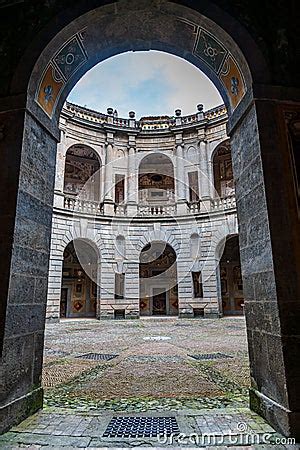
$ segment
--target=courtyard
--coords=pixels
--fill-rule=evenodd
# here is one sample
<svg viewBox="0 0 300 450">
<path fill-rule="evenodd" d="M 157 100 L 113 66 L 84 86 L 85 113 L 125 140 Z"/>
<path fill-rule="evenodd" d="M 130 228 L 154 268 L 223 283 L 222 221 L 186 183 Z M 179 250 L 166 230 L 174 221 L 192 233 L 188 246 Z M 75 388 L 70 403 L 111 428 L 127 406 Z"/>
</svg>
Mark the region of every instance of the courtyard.
<svg viewBox="0 0 300 450">
<path fill-rule="evenodd" d="M 239 444 L 245 446 L 246 433 L 277 438 L 275 432 L 264 420 L 248 409 L 248 388 L 250 383 L 245 322 L 244 317 L 229 317 L 215 320 L 205 319 L 190 320 L 158 317 L 135 320 L 99 321 L 91 319 L 64 320 L 46 326 L 43 374 L 43 385 L 45 390 L 44 409 L 30 417 L 1 437 L 0 447 L 5 449 L 24 448 L 66 448 L 132 447 L 181 446 L 188 447 L 191 442 L 163 441 L 158 443 L 157 436 L 151 434 L 151 430 L 134 435 L 124 429 L 107 436 L 105 432 L 109 423 L 115 417 L 144 418 L 174 418 L 179 431 L 187 436 L 193 433 L 199 435 L 207 434 L 225 436 L 222 445 L 230 444 L 230 433 L 242 432 Z M 202 445 L 218 447 L 217 442 L 209 441 Z M 283 445 L 276 444 L 276 448 L 290 448 Z"/>
</svg>

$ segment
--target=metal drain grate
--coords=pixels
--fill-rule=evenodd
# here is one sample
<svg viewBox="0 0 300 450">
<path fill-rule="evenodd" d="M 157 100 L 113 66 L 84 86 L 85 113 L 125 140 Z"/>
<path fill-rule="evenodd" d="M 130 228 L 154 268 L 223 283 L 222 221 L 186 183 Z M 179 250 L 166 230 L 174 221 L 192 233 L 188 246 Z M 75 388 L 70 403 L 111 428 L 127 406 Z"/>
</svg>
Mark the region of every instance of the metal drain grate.
<svg viewBox="0 0 300 450">
<path fill-rule="evenodd" d="M 183 358 L 181 356 L 161 355 L 131 355 L 133 356 L 128 356 L 126 359 L 127 361 L 145 363 L 152 363 L 150 362 L 156 363 L 158 362 L 165 363 L 171 362 L 176 363 L 181 362 Z"/>
<path fill-rule="evenodd" d="M 103 360 L 108 361 L 118 356 L 117 354 L 107 354 L 91 353 L 87 353 L 89 354 L 85 354 L 78 356 L 75 357 L 77 358 L 93 360 Z"/>
<path fill-rule="evenodd" d="M 209 360 L 220 359 L 233 358 L 233 356 L 221 353 L 217 352 L 219 353 L 206 354 L 192 355 L 187 355 L 197 360 Z"/>
<path fill-rule="evenodd" d="M 51 348 L 45 348 L 44 351 L 46 356 L 52 356 L 63 357 L 69 355 L 71 354 L 68 352 L 63 351 L 59 350 L 49 349 Z"/>
<path fill-rule="evenodd" d="M 125 438 L 156 437 L 161 434 L 169 436 L 173 433 L 179 433 L 179 428 L 175 417 L 137 417 L 119 416 L 117 417 L 113 417 L 103 435 L 105 437 L 117 438 L 121 437 Z"/>
</svg>

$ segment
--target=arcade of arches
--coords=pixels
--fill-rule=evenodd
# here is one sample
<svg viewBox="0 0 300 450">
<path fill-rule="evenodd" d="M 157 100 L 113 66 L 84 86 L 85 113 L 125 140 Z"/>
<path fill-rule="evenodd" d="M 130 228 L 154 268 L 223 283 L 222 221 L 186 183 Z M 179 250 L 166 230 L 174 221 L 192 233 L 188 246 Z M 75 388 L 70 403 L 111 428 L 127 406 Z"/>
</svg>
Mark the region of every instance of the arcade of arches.
<svg viewBox="0 0 300 450">
<path fill-rule="evenodd" d="M 84 288 L 74 295 L 75 285 L 71 288 L 71 282 L 66 279 L 65 240 L 66 230 L 77 234 L 76 220 L 89 220 L 89 227 L 96 235 L 94 239 L 99 252 L 106 256 L 99 263 L 98 271 L 102 276 L 95 309 L 97 318 L 130 318 L 148 315 L 166 315 L 192 318 L 197 316 L 214 317 L 243 313 L 243 293 L 240 281 L 237 290 L 236 277 L 238 272 L 241 279 L 238 247 L 226 249 L 226 260 L 235 261 L 232 270 L 223 266 L 212 275 L 209 268 L 214 266 L 215 258 L 215 241 L 222 241 L 227 233 L 237 233 L 234 185 L 229 141 L 225 129 L 227 114 L 223 106 L 204 113 L 208 117 L 204 123 L 202 112 L 197 116 L 177 117 L 177 124 L 170 129 L 171 118 L 164 116 L 162 124 L 159 117 L 143 118 L 138 122 L 132 120 L 136 135 L 134 160 L 125 157 L 124 139 L 131 140 L 130 129 L 125 130 L 123 124 L 126 119 L 119 119 L 121 123 L 105 124 L 105 132 L 100 127 L 93 142 L 94 133 L 93 112 L 81 107 L 68 104 L 63 110 L 60 125 L 62 132 L 80 140 L 83 135 L 88 136 L 89 144 L 60 145 L 59 149 L 64 158 L 60 158 L 56 168 L 56 182 L 50 263 L 47 317 L 48 321 L 58 321 L 59 310 L 68 317 L 91 317 L 91 310 L 82 305 L 90 305 L 90 290 Z M 133 255 L 129 239 L 152 241 L 153 227 L 163 231 L 163 240 L 172 238 L 177 248 L 170 253 L 170 244 L 166 242 L 168 252 L 156 261 L 149 262 L 149 267 L 142 266 L 138 269 L 130 259 L 138 257 Z M 100 160 L 108 160 L 105 144 L 109 130 L 114 130 L 111 167 L 101 165 Z M 167 267 L 177 255 L 181 270 L 181 280 L 174 282 L 175 268 L 158 276 L 162 265 Z M 106 194 L 105 190 L 107 186 L 112 195 L 114 223 L 117 227 L 107 225 Z M 186 121 L 180 158 L 175 154 L 180 149 L 176 146 L 177 132 Z M 205 148 L 199 148 L 198 137 L 200 130 L 205 128 L 209 138 Z M 131 217 L 131 222 L 126 231 L 127 239 L 120 233 L 123 217 Z M 144 129 L 144 119 L 148 125 L 154 122 L 160 134 L 153 137 L 157 131 Z M 113 185 L 107 185 L 108 176 L 115 181 Z M 69 111 L 76 111 L 75 117 L 69 118 Z M 113 268 L 108 260 L 117 262 Z M 203 233 L 203 229 L 210 230 L 208 234 Z M 68 216 L 76 213 L 76 219 Z M 143 131 L 140 139 L 139 126 Z M 64 261 L 58 266 L 60 257 Z M 141 227 L 141 217 L 145 221 Z M 155 307 L 160 302 L 162 307 Z"/>
<path fill-rule="evenodd" d="M 299 79 L 295 69 L 297 24 L 293 2 L 276 2 L 271 12 L 268 1 L 260 2 L 259 10 L 250 2 L 192 1 L 139 2 L 135 0 L 70 2 L 41 1 L 38 8 L 28 7 L 28 2 L 1 2 L 1 29 L 4 33 L 1 78 L 0 148 L 3 167 L 10 168 L 1 172 L 0 208 L 1 214 L 1 377 L 3 384 L 1 403 L 1 431 L 6 430 L 43 406 L 41 381 L 49 257 L 51 273 L 61 275 L 49 277 L 48 306 L 51 314 L 59 314 L 62 270 L 66 245 L 76 238 L 90 239 L 99 250 L 112 229 L 106 227 L 113 217 L 135 217 L 142 227 L 151 227 L 150 239 L 139 240 L 132 234 L 136 247 L 130 246 L 114 261 L 114 246 L 110 244 L 100 257 L 102 281 L 106 279 L 107 285 L 100 293 L 101 306 L 97 317 L 113 318 L 118 303 L 127 318 L 135 318 L 139 309 L 139 284 L 131 282 L 139 277 L 139 252 L 151 241 L 166 241 L 176 253 L 178 285 L 178 314 L 186 318 L 198 310 L 214 318 L 220 306 L 215 272 L 206 273 L 201 263 L 202 259 L 217 259 L 212 250 L 205 247 L 204 237 L 209 225 L 184 227 L 184 248 L 190 248 L 191 235 L 199 234 L 201 255 L 194 260 L 190 251 L 180 255 L 180 239 L 170 217 L 170 212 L 186 224 L 191 216 L 212 215 L 217 230 L 225 215 L 228 226 L 227 233 L 217 233 L 216 245 L 228 235 L 236 234 L 235 207 L 239 226 L 239 241 L 251 375 L 250 406 L 267 420 L 280 433 L 300 439 L 299 290 L 299 175 L 296 152 L 299 147 Z M 138 204 L 138 166 L 132 167 L 147 150 L 142 138 L 143 124 L 132 117 L 116 124 L 111 114 L 103 115 L 96 112 L 62 110 L 67 95 L 83 74 L 97 63 L 118 52 L 157 49 L 183 57 L 207 74 L 222 94 L 227 111 L 222 126 L 222 112 L 198 110 L 191 119 L 177 115 L 166 120 L 172 143 L 165 155 L 188 160 L 186 166 L 174 165 L 175 201 L 167 209 Z M 63 176 L 55 177 L 56 157 L 60 166 L 69 147 L 82 143 L 66 134 L 65 115 L 76 123 L 76 115 L 89 116 L 101 138 L 92 145 L 108 169 L 99 184 L 104 188 L 88 191 L 94 198 L 100 195 L 102 199 L 89 202 L 65 194 Z M 230 138 L 236 202 L 228 195 L 230 170 L 226 154 L 218 154 L 218 171 L 225 177 L 216 188 L 222 196 L 216 197 L 210 183 L 198 176 L 199 192 L 195 198 L 186 186 L 195 184 L 193 155 L 202 155 L 198 166 L 213 178 L 212 156 L 215 134 L 224 134 L 218 143 Z M 78 204 L 84 214 L 103 217 L 103 224 L 94 236 L 85 215 L 83 233 L 58 218 L 58 210 L 68 209 L 64 218 L 79 217 Z M 119 184 L 117 202 L 112 198 L 113 174 L 126 175 L 115 153 L 120 151 L 129 155 L 128 170 L 133 176 Z M 69 155 L 66 167 L 72 180 L 81 178 L 81 161 L 75 149 Z M 53 191 L 55 192 L 52 237 L 54 230 L 66 230 L 63 245 L 51 238 Z M 193 122 L 200 124 L 190 150 L 185 126 Z M 115 278 L 127 294 L 114 300 Z M 119 134 L 114 131 L 126 128 L 128 139 L 119 149 Z M 166 215 L 158 226 L 150 215 Z M 189 273 L 184 273 L 184 263 L 187 259 L 191 265 Z M 131 200 L 124 206 L 122 191 Z M 97 164 L 88 164 L 88 171 L 93 172 Z M 237 286 L 241 285 L 239 272 L 236 276 Z M 64 120 L 59 130 L 61 112 Z"/>
</svg>

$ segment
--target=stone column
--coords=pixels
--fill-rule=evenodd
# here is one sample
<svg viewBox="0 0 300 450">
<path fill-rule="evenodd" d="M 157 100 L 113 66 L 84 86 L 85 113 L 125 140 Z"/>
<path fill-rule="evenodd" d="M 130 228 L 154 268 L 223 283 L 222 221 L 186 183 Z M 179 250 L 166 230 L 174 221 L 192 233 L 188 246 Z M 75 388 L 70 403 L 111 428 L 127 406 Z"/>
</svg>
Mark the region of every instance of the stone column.
<svg viewBox="0 0 300 450">
<path fill-rule="evenodd" d="M 113 133 L 107 133 L 106 150 L 105 171 L 104 194 L 104 215 L 114 215 L 114 189 L 113 170 L 113 166 L 112 162 L 114 158 L 113 157 Z"/>
<path fill-rule="evenodd" d="M 6 170 L 0 172 L 0 209 L 1 213 L 0 230 L 1 277 L 0 294 L 0 351 L 1 355 L 0 376 L 2 383 L 0 433 L 22 420 L 42 407 L 43 390 L 41 386 L 41 377 L 43 353 L 45 317 L 53 198 L 57 136 L 50 133 L 22 106 L 18 109 L 14 104 L 10 111 L 0 113 L 0 147 L 1 161 Z"/>
<path fill-rule="evenodd" d="M 135 319 L 139 318 L 140 314 L 140 307 L 139 288 L 140 290 L 139 281 L 139 262 L 128 261 L 127 265 L 125 281 L 125 290 L 126 308 L 125 315 L 126 319 Z"/>
<path fill-rule="evenodd" d="M 65 155 L 66 151 L 65 127 L 61 125 L 60 132 L 60 141 L 57 146 L 56 168 L 55 179 L 54 203 L 54 207 L 63 208 L 64 206 L 64 185 L 65 163 L 66 157 Z M 65 120 L 64 118 L 60 120 Z"/>
<path fill-rule="evenodd" d="M 208 187 L 209 197 L 210 199 L 214 198 L 216 194 L 214 178 L 214 172 L 213 161 L 211 153 L 213 153 L 209 150 L 211 150 L 212 143 L 208 142 L 207 142 L 206 146 L 207 162 L 207 167 L 208 183 Z"/>
<path fill-rule="evenodd" d="M 209 144 L 204 139 L 199 142 L 200 152 L 200 187 L 201 209 L 204 210 L 210 210 L 211 194 L 211 177 L 209 171 L 209 165 L 207 148 Z"/>
<path fill-rule="evenodd" d="M 174 138 L 176 139 L 175 164 L 175 187 L 177 207 L 177 213 L 181 215 L 187 213 L 187 207 L 186 190 L 185 177 L 184 154 L 182 136 L 183 135 L 179 134 Z"/>
<path fill-rule="evenodd" d="M 136 155 L 135 140 L 135 136 L 129 136 L 128 162 L 127 185 L 127 214 L 134 217 L 137 213 L 138 201 L 138 177 L 136 165 Z"/>
<path fill-rule="evenodd" d="M 245 113 L 230 118 L 229 133 L 231 137 L 233 169 L 236 182 L 236 192 L 241 262 L 244 283 L 245 305 L 252 386 L 250 392 L 250 402 L 251 408 L 266 418 L 273 427 L 285 435 L 300 439 L 300 365 L 299 360 L 300 338 L 300 287 L 299 278 L 300 268 L 299 219 L 297 211 L 296 175 L 293 171 L 293 164 L 285 120 L 285 111 L 293 110 L 297 111 L 296 103 L 286 103 L 277 99 L 267 100 L 269 93 L 273 96 L 275 89 L 260 88 L 257 93 L 254 86 L 254 96 L 261 95 L 263 100 L 255 100 L 250 107 L 244 109 Z M 282 89 L 278 94 L 283 96 Z"/>
<path fill-rule="evenodd" d="M 55 251 L 51 245 L 50 262 L 49 267 L 48 282 L 47 303 L 46 318 L 48 322 L 59 322 L 60 318 L 60 312 L 61 290 L 62 277 L 63 265 L 63 255 L 59 256 L 54 255 Z"/>
</svg>

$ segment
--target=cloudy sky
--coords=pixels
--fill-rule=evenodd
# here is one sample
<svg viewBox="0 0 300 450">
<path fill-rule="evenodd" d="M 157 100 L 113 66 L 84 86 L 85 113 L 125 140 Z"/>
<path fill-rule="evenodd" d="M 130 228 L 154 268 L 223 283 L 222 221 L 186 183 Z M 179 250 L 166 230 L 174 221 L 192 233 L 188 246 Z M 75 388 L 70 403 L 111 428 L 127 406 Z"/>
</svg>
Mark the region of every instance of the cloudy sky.
<svg viewBox="0 0 300 450">
<path fill-rule="evenodd" d="M 201 71 L 191 64 L 180 58 L 166 53 L 156 51 L 130 52 L 115 56 L 99 64 L 86 73 L 70 93 L 68 100 L 74 103 L 106 113 L 107 106 L 118 110 L 119 117 L 127 117 L 130 110 L 136 111 L 136 118 L 147 115 L 173 115 L 175 109 L 180 108 L 184 116 L 195 112 L 197 103 L 203 103 L 206 110 L 223 103 L 219 93 L 211 82 Z"/>
</svg>

